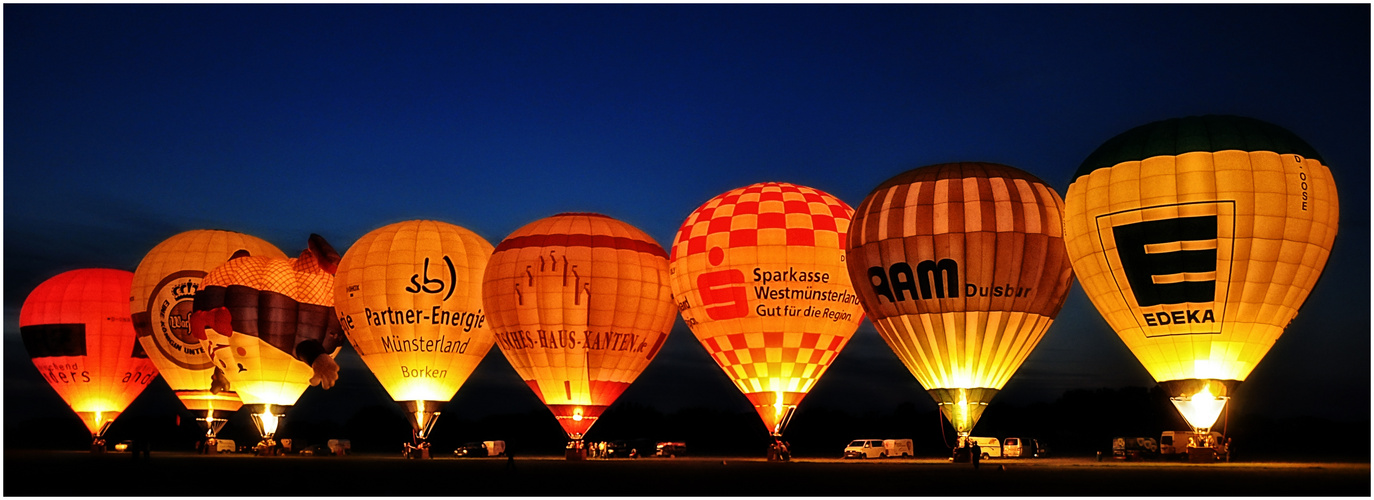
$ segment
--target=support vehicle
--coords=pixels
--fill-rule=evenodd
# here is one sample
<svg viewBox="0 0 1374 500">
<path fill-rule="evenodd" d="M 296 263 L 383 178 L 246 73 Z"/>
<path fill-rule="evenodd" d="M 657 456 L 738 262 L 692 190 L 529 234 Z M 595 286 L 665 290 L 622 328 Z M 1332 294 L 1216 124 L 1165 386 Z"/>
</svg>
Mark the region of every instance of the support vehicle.
<svg viewBox="0 0 1374 500">
<path fill-rule="evenodd" d="M 1116 459 L 1125 460 L 1131 460 L 1154 459 L 1159 457 L 1159 446 L 1156 438 L 1146 437 L 1119 437 L 1113 439 L 1112 448 L 1112 457 Z"/>
<path fill-rule="evenodd" d="M 1000 439 L 995 437 L 969 437 L 968 439 L 979 445 L 980 459 L 997 458 L 1003 457 L 1003 449 Z"/>
<path fill-rule="evenodd" d="M 1005 457 L 1010 458 L 1040 458 L 1047 457 L 1049 453 L 1047 449 L 1042 442 L 1035 438 L 1009 437 L 1003 440 L 1002 450 Z"/>
<path fill-rule="evenodd" d="M 908 439 L 859 439 L 851 442 L 844 450 L 843 458 L 849 459 L 854 458 L 862 459 L 900 457 L 910 457 L 913 452 L 912 440 Z"/>
</svg>

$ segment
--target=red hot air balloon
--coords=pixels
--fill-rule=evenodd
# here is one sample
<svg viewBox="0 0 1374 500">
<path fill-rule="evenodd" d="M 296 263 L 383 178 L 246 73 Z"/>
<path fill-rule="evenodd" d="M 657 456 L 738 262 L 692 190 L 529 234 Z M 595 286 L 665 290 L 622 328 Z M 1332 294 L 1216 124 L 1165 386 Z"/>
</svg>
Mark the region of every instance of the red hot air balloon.
<svg viewBox="0 0 1374 500">
<path fill-rule="evenodd" d="M 141 393 L 158 372 L 139 345 L 128 310 L 128 302 L 133 276 L 131 272 L 109 269 L 80 269 L 63 273 L 45 281 L 32 291 L 20 309 L 19 323 L 22 338 L 36 368 L 88 427 L 93 437 L 92 451 L 103 448 L 103 435 L 115 418 Z"/>
</svg>

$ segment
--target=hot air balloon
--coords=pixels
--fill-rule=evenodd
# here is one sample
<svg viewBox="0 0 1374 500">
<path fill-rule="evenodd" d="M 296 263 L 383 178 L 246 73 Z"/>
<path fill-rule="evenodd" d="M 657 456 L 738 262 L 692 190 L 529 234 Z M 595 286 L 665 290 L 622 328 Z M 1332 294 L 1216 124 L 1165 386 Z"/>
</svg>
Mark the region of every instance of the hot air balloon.
<svg viewBox="0 0 1374 500">
<path fill-rule="evenodd" d="M 133 274 L 132 295 L 129 299 L 133 323 L 140 344 L 172 390 L 188 409 L 204 415 L 196 419 L 206 430 L 206 438 L 212 438 L 227 421 L 223 415 L 240 409 L 242 403 L 237 394 L 228 388 L 223 376 L 214 377 L 215 368 L 202 340 L 191 333 L 189 326 L 193 298 L 206 274 L 240 251 L 257 256 L 285 258 L 285 254 L 270 243 L 249 235 L 221 230 L 193 230 L 178 234 L 158 244 L 145 255 Z M 224 341 L 211 332 L 212 338 L 220 343 Z"/>
<path fill-rule="evenodd" d="M 844 244 L 853 210 L 839 199 L 817 189 L 781 182 L 764 182 L 731 190 L 710 199 L 689 215 L 675 236 L 670 265 L 674 298 L 688 327 L 750 402 L 775 440 L 769 456 L 780 459 L 781 437 L 796 408 L 847 344 L 864 317 L 846 270 Z"/>
<path fill-rule="evenodd" d="M 443 404 L 452 399 L 496 341 L 487 323 L 482 302 L 482 277 L 494 247 L 471 230 L 443 222 L 424 220 L 412 220 L 388 225 L 365 234 L 347 251 L 340 262 L 334 288 L 335 308 L 347 338 L 390 396 L 404 407 L 413 427 L 415 448 L 423 448 Z"/>
<path fill-rule="evenodd" d="M 207 337 L 207 349 L 212 359 L 248 407 L 265 443 L 270 443 L 286 410 L 295 404 L 308 385 L 330 388 L 338 378 L 338 367 L 333 360 L 343 342 L 343 335 L 333 308 L 333 281 L 339 256 L 321 236 L 311 234 L 307 249 L 294 259 L 252 256 L 235 256 L 206 275 L 194 297 L 190 328 L 193 334 Z M 207 327 L 223 337 L 209 337 Z"/>
<path fill-rule="evenodd" d="M 1236 388 L 1258 364 L 1297 313 L 1325 266 L 1337 229 L 1339 206 L 1331 171 L 1312 147 L 1288 130 L 1254 119 L 1230 116 L 1204 116 L 1164 120 L 1132 129 L 1105 142 L 1083 162 L 1067 192 L 1065 221 L 1067 249 L 1084 290 L 1103 317 L 1165 391 L 1188 422 L 1199 432 L 1210 430 Z"/>
<path fill-rule="evenodd" d="M 110 425 L 157 375 L 156 369 L 139 344 L 128 313 L 127 301 L 134 275 L 127 271 L 108 269 L 80 269 L 62 273 L 43 282 L 29 294 L 22 306 L 19 317 L 20 332 L 26 349 L 39 372 L 88 427 L 93 439 L 92 451 L 104 451 L 103 435 Z"/>
<path fill-rule="evenodd" d="M 876 187 L 858 207 L 848 241 L 848 269 L 865 310 L 881 336 L 937 404 L 964 443 L 989 402 L 1001 390 L 1045 334 L 1063 304 L 1071 284 L 1072 270 L 1065 254 L 1062 231 L 1062 202 L 1058 194 L 1041 180 L 1019 169 L 994 163 L 950 163 L 922 167 L 899 174 Z"/>
<path fill-rule="evenodd" d="M 483 300 L 490 326 L 506 359 L 552 413 L 569 436 L 568 459 L 585 458 L 581 439 L 608 406 L 636 379 L 661 349 L 676 318 L 668 282 L 667 254 L 650 236 L 631 225 L 600 214 L 566 213 L 535 221 L 512 233 L 496 247 L 483 276 Z"/>
</svg>

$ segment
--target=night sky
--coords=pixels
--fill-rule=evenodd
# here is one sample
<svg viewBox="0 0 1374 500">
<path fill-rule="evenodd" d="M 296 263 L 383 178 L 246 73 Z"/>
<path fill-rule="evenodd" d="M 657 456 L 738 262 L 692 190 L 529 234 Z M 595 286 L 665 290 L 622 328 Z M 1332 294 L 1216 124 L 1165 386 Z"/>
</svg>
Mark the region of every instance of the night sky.
<svg viewBox="0 0 1374 500">
<path fill-rule="evenodd" d="M 1238 392 L 1233 411 L 1367 421 L 1370 414 L 1370 5 L 660 5 L 390 6 L 354 5 L 4 5 L 4 419 L 70 413 L 33 368 L 18 338 L 17 315 L 27 293 L 51 275 L 85 266 L 132 270 L 153 245 L 183 230 L 213 228 L 252 233 L 294 255 L 313 231 L 343 251 L 369 230 L 406 219 L 437 219 L 471 229 L 494 244 L 528 222 L 564 211 L 596 211 L 636 225 L 666 247 L 687 215 L 716 194 L 759 181 L 783 181 L 819 188 L 855 206 L 880 182 L 916 166 L 955 161 L 994 161 L 1030 171 L 1064 194 L 1082 160 L 1105 140 L 1140 124 L 1181 116 L 1232 113 L 1287 127 L 1315 147 L 1331 167 L 1340 194 L 1341 226 L 1325 273 L 1294 322 Z M 1075 285 L 1055 325 L 996 400 L 1022 404 L 1051 400 L 1073 388 L 1153 386 L 1152 380 Z M 867 321 L 802 406 L 884 412 L 907 400 L 932 410 L 933 404 Z M 679 319 L 663 352 L 621 400 L 669 411 L 701 405 L 747 413 L 749 406 Z M 450 406 L 467 418 L 540 407 L 495 347 Z M 348 416 L 359 407 L 390 401 L 355 353 L 345 346 L 340 387 L 308 390 L 296 409 Z M 156 381 L 141 397 L 177 403 L 165 384 Z"/>
</svg>

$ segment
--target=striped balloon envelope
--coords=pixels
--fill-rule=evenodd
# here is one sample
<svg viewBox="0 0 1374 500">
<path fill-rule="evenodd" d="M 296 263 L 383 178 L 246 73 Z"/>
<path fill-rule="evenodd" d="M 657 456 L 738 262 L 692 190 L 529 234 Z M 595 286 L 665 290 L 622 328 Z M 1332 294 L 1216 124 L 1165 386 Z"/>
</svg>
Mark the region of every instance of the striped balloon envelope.
<svg viewBox="0 0 1374 500">
<path fill-rule="evenodd" d="M 28 295 L 21 308 L 18 322 L 23 342 L 36 368 L 86 425 L 97 442 L 109 426 L 147 386 L 157 375 L 156 369 L 139 344 L 130 319 L 127 303 L 133 277 L 129 271 L 109 269 L 79 269 L 62 273 L 43 282 Z"/>
<path fill-rule="evenodd" d="M 1072 281 L 1072 270 L 1064 249 L 1061 199 L 1053 189 L 1033 175 L 1012 167 L 990 163 L 949 163 L 922 167 L 899 174 L 876 187 L 858 208 L 848 242 L 849 272 L 868 315 L 887 344 L 937 403 L 960 436 L 968 436 L 991 399 L 1001 390 L 1044 335 L 1062 306 Z"/>
<path fill-rule="evenodd" d="M 570 459 L 581 455 L 580 440 L 605 409 L 620 396 L 656 356 L 666 340 L 675 318 L 668 278 L 666 253 L 649 235 L 627 223 L 600 214 L 566 213 L 535 221 L 515 231 L 495 247 L 483 278 L 483 301 L 490 326 L 506 359 L 552 413 L 570 437 Z"/>
<path fill-rule="evenodd" d="M 1110 139 L 1085 159 L 1068 190 L 1066 201 L 1066 243 L 1084 290 L 1104 318 L 1197 430 L 1211 428 L 1237 385 L 1248 376 L 1281 335 L 1315 285 L 1327 261 L 1337 231 L 1339 203 L 1331 171 L 1311 146 L 1286 129 L 1254 119 L 1230 116 L 1203 116 L 1165 120 L 1138 127 Z"/>
<path fill-rule="evenodd" d="M 763 182 L 731 190 L 707 200 L 687 217 L 674 239 L 670 261 L 671 282 L 680 313 L 701 344 L 746 397 L 774 437 L 779 439 L 796 408 L 843 350 L 864 317 L 846 271 L 844 245 L 853 209 L 839 199 L 818 189 L 782 182 Z"/>
<path fill-rule="evenodd" d="M 143 258 L 135 270 L 129 306 L 139 342 L 164 379 L 186 408 L 200 414 L 196 419 L 211 438 L 227 421 L 222 413 L 238 410 L 242 404 L 238 394 L 214 380 L 215 366 L 202 340 L 190 332 L 190 319 L 194 297 L 205 274 L 238 253 L 267 257 L 286 258 L 285 254 L 272 244 L 251 235 L 221 230 L 193 230 L 177 234 L 157 244 Z M 210 340 L 224 341 L 209 330 Z"/>
<path fill-rule="evenodd" d="M 193 334 L 207 336 L 207 328 L 228 339 L 206 342 L 210 356 L 250 410 L 264 438 L 271 438 L 286 407 L 293 406 L 308 386 L 322 384 L 326 390 L 337 380 L 338 366 L 332 361 L 345 339 L 334 311 L 333 276 L 339 257 L 323 238 L 311 234 L 308 249 L 293 259 L 250 256 L 235 257 L 208 273 L 194 299 L 191 329 Z"/>
</svg>

